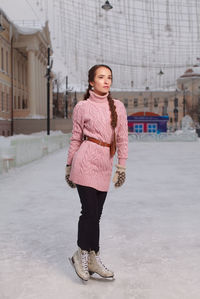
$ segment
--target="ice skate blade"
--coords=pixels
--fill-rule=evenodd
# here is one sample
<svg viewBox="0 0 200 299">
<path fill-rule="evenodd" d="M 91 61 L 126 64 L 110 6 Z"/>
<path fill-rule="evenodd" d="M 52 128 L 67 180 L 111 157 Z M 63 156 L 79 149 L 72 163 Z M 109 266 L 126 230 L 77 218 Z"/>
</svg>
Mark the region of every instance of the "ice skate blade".
<svg viewBox="0 0 200 299">
<path fill-rule="evenodd" d="M 114 281 L 115 279 L 115 277 L 114 276 L 108 277 L 101 276 L 101 275 L 95 272 L 89 271 L 90 276 L 91 274 L 90 278 L 95 280 L 104 281 Z M 91 275 L 96 275 L 96 277 L 95 277 Z"/>
<path fill-rule="evenodd" d="M 75 272 L 83 284 L 86 285 L 88 281 L 89 280 L 85 280 L 81 277 L 80 277 L 75 268 L 73 258 L 74 257 L 70 258 L 71 257 L 68 258 L 70 263 L 75 271 Z"/>
</svg>

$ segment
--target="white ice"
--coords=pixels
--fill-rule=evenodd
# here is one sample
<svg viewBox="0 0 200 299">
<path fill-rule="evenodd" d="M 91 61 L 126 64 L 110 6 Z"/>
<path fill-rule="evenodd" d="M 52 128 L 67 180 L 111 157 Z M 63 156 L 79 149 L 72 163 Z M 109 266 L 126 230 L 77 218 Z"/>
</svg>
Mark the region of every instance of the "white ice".
<svg viewBox="0 0 200 299">
<path fill-rule="evenodd" d="M 123 187 L 116 189 L 111 185 L 101 221 L 101 253 L 104 263 L 115 271 L 115 281 L 105 281 L 100 279 L 90 279 L 87 285 L 83 285 L 77 277 L 67 259 L 73 253 L 76 248 L 77 224 L 80 207 L 77 191 L 69 188 L 64 181 L 64 168 L 67 150 L 60 150 L 28 165 L 11 170 L 5 174 L 0 176 L 0 299 L 7 299 L 130 299 L 199 299 L 200 263 L 200 148 L 200 142 L 176 143 L 130 143 L 129 148 L 129 157 L 127 167 L 127 181 Z"/>
</svg>

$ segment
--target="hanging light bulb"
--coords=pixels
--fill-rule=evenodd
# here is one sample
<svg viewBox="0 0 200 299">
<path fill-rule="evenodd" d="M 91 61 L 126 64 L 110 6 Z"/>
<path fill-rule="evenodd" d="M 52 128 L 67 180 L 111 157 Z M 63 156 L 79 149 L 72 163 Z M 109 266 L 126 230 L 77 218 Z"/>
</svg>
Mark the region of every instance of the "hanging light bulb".
<svg viewBox="0 0 200 299">
<path fill-rule="evenodd" d="M 109 1 L 105 1 L 105 3 L 106 4 L 102 5 L 102 9 L 106 10 L 107 11 L 113 8 L 111 4 L 110 5 Z"/>
<path fill-rule="evenodd" d="M 158 74 L 159 75 L 164 75 L 164 71 L 163 73 L 162 68 Z"/>
</svg>

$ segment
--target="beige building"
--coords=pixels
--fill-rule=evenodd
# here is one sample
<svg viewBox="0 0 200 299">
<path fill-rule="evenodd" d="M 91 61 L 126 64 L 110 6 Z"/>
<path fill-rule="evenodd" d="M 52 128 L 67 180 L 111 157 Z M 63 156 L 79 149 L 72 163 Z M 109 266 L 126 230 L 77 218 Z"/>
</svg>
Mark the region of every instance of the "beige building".
<svg viewBox="0 0 200 299">
<path fill-rule="evenodd" d="M 121 92 L 117 91 L 112 91 L 111 93 L 113 98 L 118 99 L 123 102 L 125 106 L 127 111 L 127 116 L 137 112 L 153 112 L 162 116 L 167 114 L 169 117 L 168 128 L 172 130 L 181 126 L 181 120 L 183 116 L 184 112 L 183 105 L 183 91 L 176 89 L 178 90 L 172 91 L 153 91 L 153 90 Z M 79 101 L 83 99 L 83 93 L 80 91 L 77 95 L 77 100 Z M 178 102 L 178 114 L 176 115 L 174 111 L 177 106 Z"/>
<path fill-rule="evenodd" d="M 173 130 L 181 128 L 181 121 L 183 117 L 187 114 L 191 116 L 195 123 L 195 126 L 198 127 L 200 123 L 200 66 L 196 65 L 186 70 L 184 74 L 179 78 L 177 80 L 177 88 L 173 91 L 152 90 L 148 89 L 144 91 L 132 91 L 126 92 L 112 91 L 112 97 L 121 100 L 124 104 L 126 108 L 128 115 L 138 112 L 151 112 L 161 115 L 159 116 L 169 115 L 168 128 L 169 130 Z M 83 92 L 77 93 L 77 97 L 78 101 L 82 100 L 83 96 Z"/>
<path fill-rule="evenodd" d="M 177 80 L 177 84 L 178 88 L 182 91 L 183 95 L 183 99 L 185 110 L 185 114 L 189 114 L 191 116 L 195 123 L 198 128 L 200 124 L 200 65 L 196 65 L 186 70 L 184 74 Z"/>
<path fill-rule="evenodd" d="M 47 22 L 42 30 L 21 28 L 17 27 L 9 21 L 4 12 L 1 10 L 1 15 L 2 25 L 4 29 L 0 34 L 0 108 L 0 135 L 8 136 L 14 133 L 19 133 L 20 128 L 26 126 L 30 127 L 30 132 L 34 130 L 34 124 L 37 119 L 37 127 L 43 129 L 44 129 L 44 120 L 47 116 L 47 80 L 45 76 L 47 67 L 47 49 L 51 44 L 48 24 Z M 50 116 L 52 119 L 52 107 L 53 105 L 52 88 L 50 83 Z"/>
<path fill-rule="evenodd" d="M 2 30 L 4 30 L 0 32 L 0 135 L 10 135 L 11 129 L 11 32 L 10 23 L 5 15 L 0 11 L 1 17 L 1 22 Z"/>
</svg>

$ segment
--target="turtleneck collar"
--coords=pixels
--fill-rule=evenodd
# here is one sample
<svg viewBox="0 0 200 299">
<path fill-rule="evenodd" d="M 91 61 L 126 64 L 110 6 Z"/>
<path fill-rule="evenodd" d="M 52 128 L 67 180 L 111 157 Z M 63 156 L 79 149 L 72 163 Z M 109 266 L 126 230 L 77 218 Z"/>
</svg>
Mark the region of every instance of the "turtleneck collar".
<svg viewBox="0 0 200 299">
<path fill-rule="evenodd" d="M 105 103 L 107 100 L 108 93 L 102 96 L 99 95 L 90 90 L 89 92 L 90 94 L 89 100 L 90 100 L 97 103 Z"/>
</svg>

